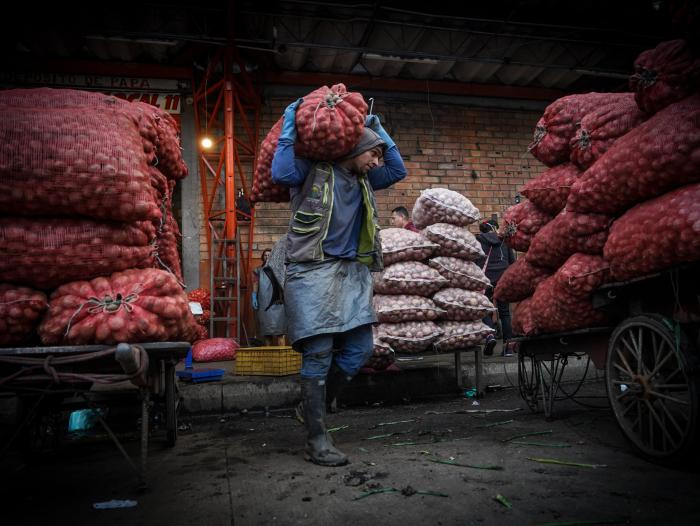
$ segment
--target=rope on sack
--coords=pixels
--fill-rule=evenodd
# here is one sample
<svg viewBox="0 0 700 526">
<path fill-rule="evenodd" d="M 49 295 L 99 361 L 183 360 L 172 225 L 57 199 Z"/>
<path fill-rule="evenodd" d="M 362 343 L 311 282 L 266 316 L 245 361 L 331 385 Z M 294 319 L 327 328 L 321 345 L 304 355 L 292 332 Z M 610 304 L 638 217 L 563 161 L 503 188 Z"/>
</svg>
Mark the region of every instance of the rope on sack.
<svg viewBox="0 0 700 526">
<path fill-rule="evenodd" d="M 547 131 L 546 126 L 541 125 L 537 125 L 535 131 L 533 138 L 533 142 L 528 146 L 527 151 L 529 152 L 533 149 L 538 146 L 538 145 L 546 135 Z"/>
<path fill-rule="evenodd" d="M 349 95 L 349 93 L 339 94 L 331 90 L 327 94 L 320 99 L 315 109 L 313 116 L 312 133 L 315 131 L 317 122 L 316 115 L 322 104 L 325 102 L 327 107 L 332 108 L 343 102 L 344 98 Z"/>
<path fill-rule="evenodd" d="M 133 307 L 131 304 L 139 299 L 139 294 L 143 289 L 143 285 L 139 283 L 133 291 L 125 297 L 119 292 L 114 299 L 108 295 L 101 300 L 96 297 L 91 297 L 86 301 L 82 303 L 69 319 L 64 336 L 68 337 L 73 321 L 75 318 L 86 305 L 94 305 L 88 308 L 88 314 L 94 314 L 103 313 L 112 314 L 117 313 L 122 307 L 129 313 L 133 312 Z"/>
<path fill-rule="evenodd" d="M 45 306 L 47 307 L 50 305 L 46 302 L 39 302 L 38 300 L 26 298 L 25 299 L 11 300 L 13 301 L 4 302 L 0 302 L 0 306 L 8 305 L 18 303 L 29 302 L 33 302 L 35 301 L 41 303 Z"/>
<path fill-rule="evenodd" d="M 573 275 L 569 276 L 568 281 L 567 279 L 569 285 L 573 285 L 573 281 L 576 279 L 582 278 L 591 275 L 610 270 L 610 266 L 607 266 L 585 273 L 577 275 Z"/>
</svg>

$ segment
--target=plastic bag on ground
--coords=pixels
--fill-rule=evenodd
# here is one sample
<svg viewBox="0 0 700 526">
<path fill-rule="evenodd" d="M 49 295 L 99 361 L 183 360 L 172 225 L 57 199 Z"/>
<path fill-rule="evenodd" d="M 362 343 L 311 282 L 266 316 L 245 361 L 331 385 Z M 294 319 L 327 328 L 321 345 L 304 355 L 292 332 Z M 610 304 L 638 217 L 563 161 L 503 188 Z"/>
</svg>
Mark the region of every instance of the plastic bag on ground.
<svg viewBox="0 0 700 526">
<path fill-rule="evenodd" d="M 428 349 L 438 337 L 442 334 L 442 330 L 433 321 L 423 321 L 419 322 L 385 323 L 378 325 L 377 334 L 380 339 L 390 345 L 396 352 L 411 353 L 419 353 Z"/>
<path fill-rule="evenodd" d="M 421 261 L 430 257 L 439 246 L 424 237 L 418 233 L 402 228 L 388 228 L 380 231 L 383 260 L 386 266 L 402 261 Z"/>
<path fill-rule="evenodd" d="M 41 317 L 48 307 L 47 299 L 44 293 L 29 288 L 0 283 L 0 346 L 6 346 L 22 344 L 30 341 L 39 322 Z"/>
<path fill-rule="evenodd" d="M 194 361 L 201 362 L 224 361 L 236 360 L 236 352 L 240 345 L 231 338 L 212 338 L 210 339 L 203 339 L 195 342 L 192 347 L 192 357 Z"/>
<path fill-rule="evenodd" d="M 481 291 L 491 287 L 490 281 L 486 276 L 483 270 L 473 262 L 454 257 L 438 256 L 429 260 L 429 265 L 440 273 L 444 277 L 449 280 L 450 287 Z"/>
<path fill-rule="evenodd" d="M 455 288 L 447 288 L 438 292 L 433 296 L 433 300 L 437 306 L 445 310 L 442 319 L 456 321 L 462 321 L 479 320 L 490 314 L 496 310 L 490 300 L 483 294 L 479 292 Z"/>
<path fill-rule="evenodd" d="M 87 281 L 75 281 L 61 286 L 51 295 L 48 312 L 39 326 L 39 335 L 44 345 L 74 345 L 130 343 L 168 341 L 193 341 L 197 334 L 197 325 L 190 311 L 186 295 L 171 273 L 157 269 L 132 269 Z"/>
<path fill-rule="evenodd" d="M 372 273 L 374 293 L 383 294 L 403 294 L 424 296 L 428 297 L 448 284 L 448 280 L 443 277 L 434 269 L 420 262 L 400 262 L 387 267 L 380 273 Z"/>
<path fill-rule="evenodd" d="M 524 252 L 528 250 L 532 239 L 538 231 L 553 219 L 552 215 L 540 209 L 533 203 L 529 201 L 524 201 L 511 207 L 506 210 L 503 217 L 504 221 L 501 232 L 509 247 L 517 251 Z"/>
<path fill-rule="evenodd" d="M 700 95 L 694 95 L 679 102 L 672 104 L 632 130 L 614 143 L 607 152 L 576 180 L 571 190 L 567 203 L 567 209 L 572 211 L 619 215 L 635 204 L 658 196 L 680 186 L 700 181 Z"/>
<path fill-rule="evenodd" d="M 488 336 L 494 334 L 494 330 L 481 321 L 442 321 L 437 324 L 443 332 L 443 335 L 436 340 L 435 346 L 438 351 L 452 351 L 460 349 L 467 349 L 471 347 L 483 344 L 486 340 Z"/>
<path fill-rule="evenodd" d="M 533 265 L 555 269 L 559 267 L 573 254 L 579 252 L 590 254 L 601 254 L 607 238 L 609 225 L 612 221 L 611 217 L 600 214 L 584 214 L 572 212 L 565 209 L 535 235 L 525 256 L 526 260 Z"/>
<path fill-rule="evenodd" d="M 700 260 L 700 184 L 693 184 L 673 191 L 664 195 L 633 207 L 613 223 L 604 250 L 605 259 L 610 263 L 613 276 L 617 280 L 625 280 L 641 276 L 676 265 Z"/>
<path fill-rule="evenodd" d="M 554 216 L 564 209 L 571 187 L 581 171 L 573 163 L 565 163 L 549 169 L 527 183 L 520 191 L 524 196 L 540 210 Z"/>
<path fill-rule="evenodd" d="M 375 295 L 373 298 L 373 305 L 379 322 L 384 323 L 396 323 L 408 321 L 416 321 L 435 320 L 445 312 L 436 306 L 434 302 L 429 298 L 413 295 Z"/>
<path fill-rule="evenodd" d="M 417 228 L 421 229 L 436 223 L 446 223 L 461 226 L 466 226 L 479 220 L 480 216 L 479 210 L 474 206 L 468 198 L 457 192 L 443 188 L 432 188 L 423 191 L 416 201 L 412 213 L 412 220 Z"/>
<path fill-rule="evenodd" d="M 508 267 L 499 280 L 494 291 L 494 299 L 499 301 L 512 303 L 521 301 L 531 296 L 539 283 L 552 274 L 552 269 L 535 266 L 528 262 L 525 257 L 521 257 Z"/>
<path fill-rule="evenodd" d="M 423 235 L 433 242 L 439 244 L 435 255 L 459 258 L 471 261 L 481 258 L 485 256 L 481 245 L 474 235 L 466 228 L 446 223 L 437 223 L 427 226 L 423 231 Z"/>
</svg>

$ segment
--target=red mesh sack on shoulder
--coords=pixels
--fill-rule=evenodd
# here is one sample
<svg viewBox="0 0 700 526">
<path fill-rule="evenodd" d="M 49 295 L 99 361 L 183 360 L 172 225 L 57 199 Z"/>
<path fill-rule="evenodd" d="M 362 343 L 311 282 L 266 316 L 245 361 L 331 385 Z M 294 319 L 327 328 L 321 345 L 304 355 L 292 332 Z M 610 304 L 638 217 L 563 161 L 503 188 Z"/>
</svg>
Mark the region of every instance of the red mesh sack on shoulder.
<svg viewBox="0 0 700 526">
<path fill-rule="evenodd" d="M 573 254 L 579 252 L 590 254 L 601 254 L 608 235 L 608 228 L 613 218 L 600 214 L 583 214 L 571 212 L 565 209 L 539 231 L 533 238 L 525 258 L 530 264 L 555 269 L 559 267 Z"/>
<path fill-rule="evenodd" d="M 254 178 L 250 196 L 251 202 L 286 202 L 290 200 L 290 195 L 289 188 L 285 186 L 276 184 L 272 182 L 271 169 L 272 161 L 276 150 L 283 121 L 281 117 L 273 126 L 264 139 L 261 144 L 258 154 Z"/>
<path fill-rule="evenodd" d="M 59 219 L 0 217 L 0 268 L 0 282 L 22 284 L 41 289 L 51 289 L 68 282 L 81 279 L 88 279 L 126 269 L 153 267 L 155 263 L 153 241 L 155 237 L 155 227 L 149 222 L 130 224 L 91 221 L 86 219 Z"/>
<path fill-rule="evenodd" d="M 348 154 L 356 146 L 362 135 L 368 107 L 361 94 L 356 92 L 348 92 L 343 83 L 330 87 L 324 86 L 306 95 L 296 114 L 297 139 L 295 145 L 295 155 L 314 160 L 331 161 Z M 258 155 L 251 195 L 251 202 L 285 202 L 290 200 L 289 188 L 272 183 L 271 167 L 283 122 L 282 116 L 273 126 L 262 142 Z"/>
<path fill-rule="evenodd" d="M 580 125 L 570 143 L 570 160 L 583 170 L 589 167 L 608 150 L 617 139 L 627 133 L 645 120 L 646 116 L 638 107 L 631 92 L 617 95 L 614 103 L 605 105 L 591 111 L 582 118 Z"/>
<path fill-rule="evenodd" d="M 532 239 L 539 230 L 552 220 L 552 215 L 540 209 L 533 203 L 529 201 L 524 201 L 507 209 L 503 215 L 504 223 L 501 233 L 508 244 L 513 250 L 524 252 L 528 250 Z"/>
<path fill-rule="evenodd" d="M 192 357 L 194 361 L 201 362 L 224 361 L 236 360 L 236 352 L 240 345 L 230 338 L 212 338 L 199 340 L 194 343 L 192 347 Z"/>
<path fill-rule="evenodd" d="M 700 184 L 693 184 L 673 191 L 662 196 L 633 207 L 613 223 L 604 250 L 605 257 L 610 263 L 613 276 L 618 280 L 626 280 L 680 264 L 700 260 Z"/>
<path fill-rule="evenodd" d="M 700 95 L 694 95 L 667 107 L 614 142 L 610 149 L 576 180 L 571 190 L 567 203 L 567 209 L 578 212 L 588 212 L 618 215 L 635 204 L 663 194 L 679 186 L 700 181 Z"/>
<path fill-rule="evenodd" d="M 551 269 L 535 266 L 529 263 L 525 257 L 521 257 L 506 269 L 506 270 L 499 279 L 494 291 L 494 299 L 500 301 L 511 303 L 518 302 L 532 295 L 537 285 L 552 273 Z"/>
<path fill-rule="evenodd" d="M 513 311 L 512 322 L 512 329 L 514 334 L 529 336 L 530 335 L 536 334 L 537 330 L 534 319 L 531 306 L 532 302 L 532 298 L 530 297 L 519 302 Z"/>
<path fill-rule="evenodd" d="M 186 295 L 174 277 L 168 272 L 156 269 L 132 269 L 87 281 L 76 281 L 60 286 L 51 296 L 48 311 L 39 328 L 39 335 L 44 345 L 68 345 L 132 343 L 166 341 L 193 341 L 198 334 L 197 325 L 190 311 Z"/>
<path fill-rule="evenodd" d="M 644 51 L 637 58 L 634 63 L 635 72 L 630 78 L 630 87 L 635 93 L 635 100 L 641 110 L 650 114 L 656 113 L 670 104 L 684 98 L 697 91 L 700 81 L 700 58 L 693 51 L 686 41 L 679 39 L 660 43 L 656 48 Z"/>
<path fill-rule="evenodd" d="M 576 131 L 577 126 L 585 114 L 608 101 L 611 94 L 607 93 L 589 93 L 565 96 L 557 100 L 548 106 L 536 125 L 533 140 L 528 149 L 536 158 L 548 166 L 554 166 L 569 160 L 570 152 L 569 144 Z"/>
<path fill-rule="evenodd" d="M 340 83 L 330 87 L 324 86 L 305 96 L 296 113 L 296 124 L 298 136 L 295 146 L 296 154 L 307 159 L 330 161 L 344 156 L 353 150 L 362 136 L 368 107 L 361 94 L 357 92 L 348 92 L 344 84 Z"/>
<path fill-rule="evenodd" d="M 541 210 L 553 216 L 559 213 L 565 206 L 572 185 L 580 173 L 580 171 L 573 163 L 565 163 L 549 169 L 530 181 L 521 189 L 521 193 L 531 202 Z"/>
<path fill-rule="evenodd" d="M 0 346 L 6 346 L 26 343 L 30 341 L 39 322 L 41 317 L 48 307 L 47 299 L 44 293 L 24 287 L 7 284 L 0 284 Z"/>
</svg>

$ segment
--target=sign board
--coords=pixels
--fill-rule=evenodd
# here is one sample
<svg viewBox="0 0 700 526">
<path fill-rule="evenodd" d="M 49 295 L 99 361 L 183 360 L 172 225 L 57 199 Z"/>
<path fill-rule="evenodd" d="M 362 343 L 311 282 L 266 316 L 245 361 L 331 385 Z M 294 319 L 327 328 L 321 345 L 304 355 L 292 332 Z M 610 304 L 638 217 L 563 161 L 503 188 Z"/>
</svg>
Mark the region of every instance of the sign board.
<svg viewBox="0 0 700 526">
<path fill-rule="evenodd" d="M 182 110 L 181 91 L 188 86 L 185 82 L 174 79 L 157 79 L 133 77 L 88 75 L 80 74 L 66 74 L 31 72 L 0 72 L 0 84 L 8 86 L 25 86 L 30 85 L 82 89 L 100 92 L 130 101 L 141 101 L 160 108 L 172 114 L 180 114 Z"/>
</svg>

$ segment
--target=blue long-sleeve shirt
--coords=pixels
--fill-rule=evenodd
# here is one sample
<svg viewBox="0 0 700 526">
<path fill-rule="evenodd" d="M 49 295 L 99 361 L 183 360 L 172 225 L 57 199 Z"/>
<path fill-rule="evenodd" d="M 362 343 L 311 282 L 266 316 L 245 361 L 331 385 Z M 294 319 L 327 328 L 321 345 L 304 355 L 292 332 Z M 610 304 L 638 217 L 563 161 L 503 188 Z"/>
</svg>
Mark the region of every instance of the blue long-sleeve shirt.
<svg viewBox="0 0 700 526">
<path fill-rule="evenodd" d="M 323 245 L 324 253 L 330 256 L 346 259 L 356 259 L 361 226 L 363 201 L 360 186 L 356 176 L 334 163 L 335 182 L 333 193 L 333 206 L 328 233 Z M 278 144 L 272 163 L 272 181 L 277 184 L 291 187 L 292 198 L 300 190 L 314 162 L 294 156 L 294 142 L 282 139 Z M 406 177 L 407 172 L 397 146 L 393 146 L 384 152 L 384 165 L 373 168 L 368 174 L 368 180 L 374 191 L 387 188 Z"/>
</svg>

